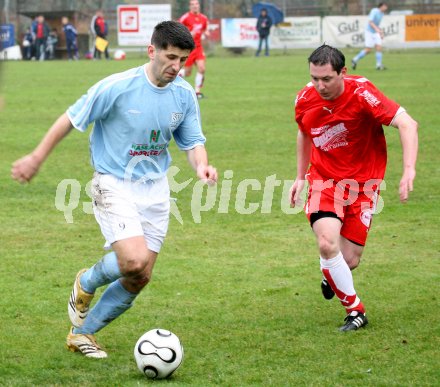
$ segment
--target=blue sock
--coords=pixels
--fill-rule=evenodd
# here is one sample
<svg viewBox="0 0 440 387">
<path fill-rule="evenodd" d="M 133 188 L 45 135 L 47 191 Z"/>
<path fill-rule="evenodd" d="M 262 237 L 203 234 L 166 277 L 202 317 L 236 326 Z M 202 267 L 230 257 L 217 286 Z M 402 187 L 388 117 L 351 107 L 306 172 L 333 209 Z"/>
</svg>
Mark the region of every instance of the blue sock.
<svg viewBox="0 0 440 387">
<path fill-rule="evenodd" d="M 118 279 L 108 286 L 98 301 L 87 316 L 82 327 L 73 329 L 73 334 L 94 334 L 103 328 L 120 315 L 130 308 L 133 304 L 134 299 L 137 297 L 138 293 L 132 293 L 127 291 Z"/>
<path fill-rule="evenodd" d="M 383 53 L 381 52 L 376 52 L 376 66 L 382 66 L 382 61 Z"/>
<path fill-rule="evenodd" d="M 358 61 L 366 56 L 366 54 L 365 50 L 361 50 L 353 59 L 355 62 L 359 62 Z"/>
<path fill-rule="evenodd" d="M 81 275 L 80 279 L 80 283 L 82 288 L 85 292 L 93 294 L 98 287 L 111 283 L 122 276 L 119 267 L 116 254 L 113 251 L 107 254 L 98 262 L 91 268 Z"/>
</svg>

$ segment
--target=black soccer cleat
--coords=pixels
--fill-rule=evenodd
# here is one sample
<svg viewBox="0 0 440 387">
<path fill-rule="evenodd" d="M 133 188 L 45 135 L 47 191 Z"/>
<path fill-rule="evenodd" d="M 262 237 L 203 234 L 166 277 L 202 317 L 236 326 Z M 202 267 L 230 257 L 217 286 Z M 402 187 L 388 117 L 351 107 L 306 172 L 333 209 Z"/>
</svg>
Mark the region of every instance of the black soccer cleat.
<svg viewBox="0 0 440 387">
<path fill-rule="evenodd" d="M 387 69 L 385 66 L 381 65 L 380 66 L 376 66 L 376 70 L 381 71 L 383 71 Z"/>
<path fill-rule="evenodd" d="M 325 278 L 323 278 L 321 283 L 321 287 L 322 293 L 325 299 L 329 300 L 333 298 L 335 295 L 335 294 L 331 287 Z"/>
<path fill-rule="evenodd" d="M 357 62 L 353 59 L 351 62 L 351 66 L 353 70 L 355 70 L 357 66 Z"/>
<path fill-rule="evenodd" d="M 347 315 L 344 320 L 345 324 L 341 327 L 338 329 L 343 332 L 350 331 L 358 330 L 358 329 L 367 325 L 368 324 L 368 320 L 365 314 L 358 311 L 352 311 L 351 313 Z"/>
</svg>

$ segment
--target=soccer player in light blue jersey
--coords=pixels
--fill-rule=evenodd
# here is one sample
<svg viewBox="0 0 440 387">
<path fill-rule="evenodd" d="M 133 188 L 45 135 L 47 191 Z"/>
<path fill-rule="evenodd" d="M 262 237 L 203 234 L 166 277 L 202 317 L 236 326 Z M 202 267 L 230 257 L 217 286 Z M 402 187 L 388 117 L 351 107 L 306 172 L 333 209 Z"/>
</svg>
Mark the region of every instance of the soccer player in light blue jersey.
<svg viewBox="0 0 440 387">
<path fill-rule="evenodd" d="M 97 343 L 93 335 L 131 307 L 136 297 L 151 279 L 152 271 L 168 227 L 170 204 L 170 193 L 166 174 L 171 161 L 168 146 L 173 137 L 180 150 L 185 150 L 189 162 L 196 172 L 198 178 L 214 185 L 217 179 L 217 170 L 208 163 L 208 157 L 204 146 L 205 140 L 201 127 L 199 106 L 195 92 L 185 80 L 177 76 L 195 45 L 189 30 L 179 22 L 165 20 L 155 27 L 148 50 L 149 64 L 107 77 L 93 86 L 56 121 L 33 152 L 15 162 L 12 168 L 12 177 L 22 183 L 30 181 L 54 147 L 74 128 L 84 133 L 90 123 L 95 123 L 90 138 L 91 163 L 95 171 L 92 183 L 93 208 L 96 219 L 106 240 L 106 245 L 112 250 L 89 269 L 83 269 L 77 274 L 68 304 L 68 312 L 72 327 L 67 337 L 67 347 L 73 351 L 78 351 L 87 357 L 104 358 L 108 355 Z M 109 285 L 92 308 L 91 303 L 97 288 Z"/>
<path fill-rule="evenodd" d="M 382 63 L 382 59 L 383 55 L 382 50 L 382 40 L 384 36 L 382 30 L 379 26 L 385 13 L 388 8 L 387 4 L 384 2 L 380 2 L 377 7 L 371 10 L 368 17 L 368 21 L 365 32 L 365 48 L 358 53 L 352 60 L 352 69 L 355 70 L 357 66 L 359 60 L 360 60 L 370 53 L 370 51 L 375 47 L 376 55 L 376 70 L 386 70 Z"/>
</svg>

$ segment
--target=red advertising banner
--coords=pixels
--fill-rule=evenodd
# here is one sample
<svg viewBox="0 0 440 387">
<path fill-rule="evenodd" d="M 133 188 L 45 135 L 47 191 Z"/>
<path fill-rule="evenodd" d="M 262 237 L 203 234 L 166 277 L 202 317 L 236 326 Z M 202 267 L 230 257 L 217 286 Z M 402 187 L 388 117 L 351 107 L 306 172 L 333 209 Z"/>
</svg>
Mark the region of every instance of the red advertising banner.
<svg viewBox="0 0 440 387">
<path fill-rule="evenodd" d="M 208 28 L 210 35 L 208 39 L 209 41 L 214 42 L 220 42 L 221 40 L 221 19 L 210 19 L 209 21 Z"/>
</svg>

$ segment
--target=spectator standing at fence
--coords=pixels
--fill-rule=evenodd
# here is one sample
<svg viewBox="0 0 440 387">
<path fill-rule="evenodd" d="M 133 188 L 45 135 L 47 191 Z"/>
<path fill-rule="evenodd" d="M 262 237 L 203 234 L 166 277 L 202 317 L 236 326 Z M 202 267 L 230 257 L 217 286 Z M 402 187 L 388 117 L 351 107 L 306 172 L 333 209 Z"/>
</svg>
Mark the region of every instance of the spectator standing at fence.
<svg viewBox="0 0 440 387">
<path fill-rule="evenodd" d="M 72 59 L 78 60 L 78 55 L 77 36 L 78 34 L 76 29 L 69 21 L 68 17 L 62 17 L 62 22 L 64 34 L 65 34 L 66 46 L 69 60 L 74 60 Z"/>
<path fill-rule="evenodd" d="M 377 7 L 371 10 L 368 17 L 368 21 L 365 32 L 365 48 L 358 53 L 352 60 L 352 69 L 355 70 L 357 66 L 359 60 L 360 60 L 370 53 L 373 48 L 375 48 L 376 54 L 376 70 L 383 70 L 387 69 L 383 66 L 382 59 L 383 55 L 382 50 L 382 41 L 384 37 L 383 30 L 379 27 L 385 12 L 389 8 L 385 2 L 380 2 Z"/>
<path fill-rule="evenodd" d="M 32 32 L 32 30 L 29 26 L 26 31 L 25 35 L 24 35 L 22 44 L 23 48 L 23 55 L 24 59 L 29 60 L 32 58 L 32 51 L 34 43 L 34 36 Z"/>
<path fill-rule="evenodd" d="M 99 11 L 96 11 L 95 15 L 92 17 L 89 28 L 90 32 L 89 34 L 91 38 L 91 43 L 89 40 L 89 47 L 93 45 L 93 49 L 92 56 L 94 59 L 95 55 L 96 48 L 95 44 L 96 34 L 94 26 L 95 26 L 95 22 L 98 16 Z"/>
<path fill-rule="evenodd" d="M 46 23 L 43 15 L 39 15 L 36 19 L 33 24 L 33 33 L 35 37 L 35 51 L 36 59 L 41 60 L 45 60 L 46 46 L 48 37 L 50 33 L 50 26 Z"/>
<path fill-rule="evenodd" d="M 36 16 L 32 22 L 30 27 L 33 39 L 32 43 L 31 52 L 31 59 L 36 59 L 36 36 L 34 31 L 36 31 L 36 27 L 38 23 L 38 17 L 40 16 Z"/>
<path fill-rule="evenodd" d="M 95 44 L 94 59 L 101 59 L 101 50 L 97 42 L 98 38 L 104 39 L 107 43 L 103 51 L 105 55 L 106 59 L 109 59 L 107 35 L 108 35 L 108 25 L 105 19 L 104 20 L 104 15 L 102 11 L 98 11 L 97 16 L 94 23 L 94 30 L 96 35 Z"/>
<path fill-rule="evenodd" d="M 268 14 L 266 8 L 262 8 L 259 15 L 256 26 L 259 36 L 259 42 L 257 51 L 255 55 L 258 57 L 262 49 L 263 41 L 265 45 L 265 56 L 269 56 L 269 41 L 268 43 L 270 33 L 270 29 L 273 23 L 272 20 Z"/>
<path fill-rule="evenodd" d="M 50 31 L 46 44 L 46 55 L 47 59 L 51 60 L 55 59 L 55 54 L 56 46 L 58 43 L 58 33 L 56 28 L 54 28 Z"/>
</svg>

